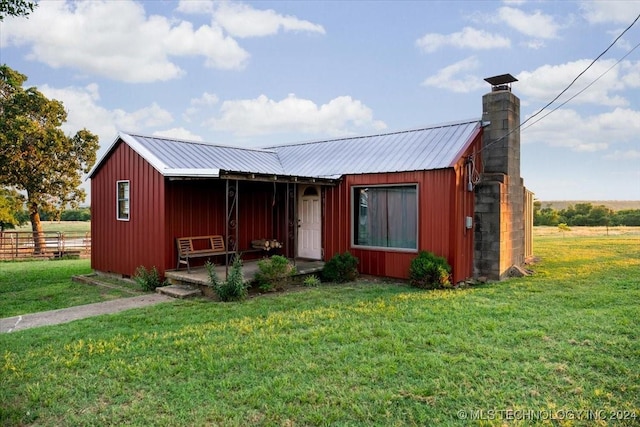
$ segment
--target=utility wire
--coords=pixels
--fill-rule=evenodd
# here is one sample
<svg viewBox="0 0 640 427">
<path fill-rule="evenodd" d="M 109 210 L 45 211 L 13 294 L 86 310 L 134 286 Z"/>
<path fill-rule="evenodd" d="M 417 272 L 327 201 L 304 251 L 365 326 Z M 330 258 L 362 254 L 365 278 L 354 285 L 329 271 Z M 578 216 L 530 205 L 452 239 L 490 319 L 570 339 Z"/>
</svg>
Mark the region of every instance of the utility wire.
<svg viewBox="0 0 640 427">
<path fill-rule="evenodd" d="M 583 71 L 579 73 L 567 87 L 560 92 L 557 96 L 538 111 L 527 119 L 514 129 L 505 135 L 489 143 L 480 149 L 480 152 L 499 142 L 508 137 L 513 133 L 520 130 L 524 125 L 532 119 L 540 114 L 563 95 L 571 86 L 607 52 L 612 48 L 625 33 L 633 27 L 640 18 L 640 13 L 630 25 L 617 36 L 615 40 L 590 63 Z M 576 97 L 575 96 L 569 99 L 570 100 Z M 557 108 L 551 111 L 551 112 L 555 111 Z M 541 119 L 549 115 L 548 114 L 543 117 Z M 595 82 L 592 82 L 588 87 Z M 539 121 L 538 119 L 534 124 Z M 625 57 L 630 53 L 629 52 Z M 565 103 L 561 105 L 567 104 Z"/>
<path fill-rule="evenodd" d="M 626 54 L 622 57 L 614 64 L 602 73 L 594 80 L 578 92 L 556 107 L 543 116 L 539 118 L 525 127 L 522 126 L 527 122 L 523 122 L 520 126 L 521 130 L 525 130 L 537 123 L 541 120 L 545 118 L 552 113 L 556 111 L 581 94 L 602 78 L 605 75 L 614 68 L 628 56 L 639 47 L 640 47 L 640 43 L 638 43 Z"/>
</svg>

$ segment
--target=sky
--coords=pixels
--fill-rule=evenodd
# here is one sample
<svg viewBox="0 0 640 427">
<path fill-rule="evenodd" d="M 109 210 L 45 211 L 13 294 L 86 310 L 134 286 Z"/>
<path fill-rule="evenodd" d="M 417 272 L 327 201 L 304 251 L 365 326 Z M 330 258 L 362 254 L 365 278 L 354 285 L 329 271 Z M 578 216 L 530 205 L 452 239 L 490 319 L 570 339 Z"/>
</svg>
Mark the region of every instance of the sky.
<svg viewBox="0 0 640 427">
<path fill-rule="evenodd" d="M 376 134 L 482 117 L 482 96 L 491 90 L 483 78 L 509 73 L 517 78 L 511 89 L 521 100 L 522 123 L 552 101 L 640 15 L 640 1 L 287 1 L 114 0 L 98 1 L 42 0 L 28 19 L 7 17 L 0 24 L 0 62 L 28 76 L 26 87 L 35 86 L 48 97 L 63 102 L 69 117 L 63 128 L 69 135 L 85 127 L 100 137 L 100 157 L 121 131 L 246 147 L 255 147 L 348 136 Z M 552 105 L 522 126 L 521 166 L 525 184 L 541 200 L 640 200 L 640 22 L 636 23 Z"/>
</svg>

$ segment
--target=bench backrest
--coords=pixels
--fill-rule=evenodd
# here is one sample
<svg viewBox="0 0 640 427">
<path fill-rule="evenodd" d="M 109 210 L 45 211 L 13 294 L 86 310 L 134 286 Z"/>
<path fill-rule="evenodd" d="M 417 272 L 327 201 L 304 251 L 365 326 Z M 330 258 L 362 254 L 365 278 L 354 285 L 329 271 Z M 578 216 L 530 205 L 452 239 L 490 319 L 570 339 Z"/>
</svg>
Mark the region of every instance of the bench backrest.
<svg viewBox="0 0 640 427">
<path fill-rule="evenodd" d="M 191 238 L 177 238 L 176 242 L 177 244 L 178 251 L 180 255 L 183 255 L 190 252 L 193 252 L 193 247 Z"/>
<path fill-rule="evenodd" d="M 223 236 L 219 235 L 212 236 L 207 236 L 187 237 L 177 238 L 176 241 L 178 251 L 181 256 L 194 252 L 194 246 L 193 241 L 195 240 L 199 241 L 199 245 L 202 245 L 203 241 L 208 241 L 210 245 L 209 249 L 213 252 L 225 252 L 225 244 Z"/>
<path fill-rule="evenodd" d="M 216 236 L 212 236 L 210 240 L 211 242 L 211 246 L 214 251 L 218 251 L 223 252 L 225 251 L 225 243 L 223 237 L 223 236 L 218 235 Z"/>
</svg>

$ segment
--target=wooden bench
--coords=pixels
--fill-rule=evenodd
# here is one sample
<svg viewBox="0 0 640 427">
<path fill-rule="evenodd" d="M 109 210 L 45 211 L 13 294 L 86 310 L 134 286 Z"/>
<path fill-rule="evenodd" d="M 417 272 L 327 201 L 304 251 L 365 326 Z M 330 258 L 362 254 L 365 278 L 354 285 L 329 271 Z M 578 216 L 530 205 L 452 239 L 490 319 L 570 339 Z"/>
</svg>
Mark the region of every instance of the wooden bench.
<svg viewBox="0 0 640 427">
<path fill-rule="evenodd" d="M 225 242 L 223 236 L 219 235 L 212 235 L 210 236 L 204 236 L 184 237 L 176 238 L 178 257 L 177 269 L 179 269 L 181 264 L 186 264 L 188 272 L 190 273 L 190 266 L 189 261 L 191 258 L 206 257 L 213 257 L 211 256 L 226 254 Z"/>
</svg>

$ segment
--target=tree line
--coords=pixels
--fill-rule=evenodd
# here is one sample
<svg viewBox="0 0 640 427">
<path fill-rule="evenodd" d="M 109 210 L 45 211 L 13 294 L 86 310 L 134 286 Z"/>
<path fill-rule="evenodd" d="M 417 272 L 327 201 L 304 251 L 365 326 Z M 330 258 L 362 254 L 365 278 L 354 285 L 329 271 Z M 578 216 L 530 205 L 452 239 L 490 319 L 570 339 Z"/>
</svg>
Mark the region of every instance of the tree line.
<svg viewBox="0 0 640 427">
<path fill-rule="evenodd" d="M 615 211 L 603 205 L 594 205 L 590 203 L 577 203 L 560 210 L 555 209 L 548 205 L 543 207 L 541 201 L 534 201 L 534 226 L 556 226 L 560 224 L 565 224 L 569 226 L 640 226 L 640 209 L 628 209 Z"/>
</svg>

